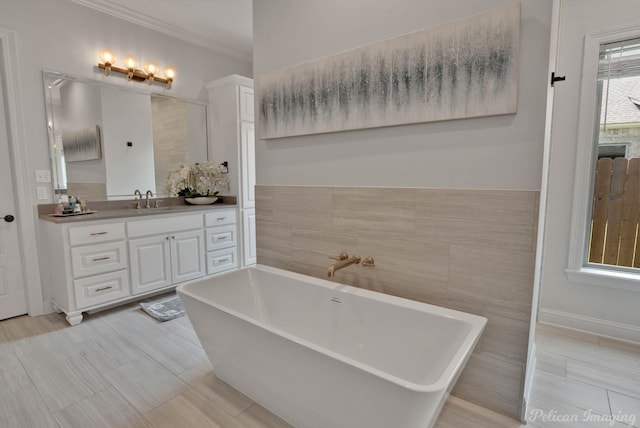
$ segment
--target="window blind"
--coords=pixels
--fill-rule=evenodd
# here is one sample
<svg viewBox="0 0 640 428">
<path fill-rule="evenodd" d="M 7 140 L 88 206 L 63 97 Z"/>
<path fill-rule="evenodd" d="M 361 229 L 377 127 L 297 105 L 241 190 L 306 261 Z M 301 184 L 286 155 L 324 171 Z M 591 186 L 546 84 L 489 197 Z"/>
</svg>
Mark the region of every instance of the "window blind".
<svg viewBox="0 0 640 428">
<path fill-rule="evenodd" d="M 635 38 L 629 40 L 601 45 L 598 70 L 598 80 L 604 80 L 636 76 L 640 76 L 640 38 Z"/>
</svg>

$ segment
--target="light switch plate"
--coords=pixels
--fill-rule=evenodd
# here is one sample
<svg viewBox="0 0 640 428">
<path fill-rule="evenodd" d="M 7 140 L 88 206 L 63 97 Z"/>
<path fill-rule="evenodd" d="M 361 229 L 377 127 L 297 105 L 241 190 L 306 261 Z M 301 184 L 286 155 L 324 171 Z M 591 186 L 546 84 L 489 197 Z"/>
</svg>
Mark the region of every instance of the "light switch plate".
<svg viewBox="0 0 640 428">
<path fill-rule="evenodd" d="M 47 187 L 41 186 L 37 186 L 37 199 L 40 200 L 46 200 L 49 198 L 48 194 Z"/>
<path fill-rule="evenodd" d="M 41 183 L 47 183 L 51 182 L 51 171 L 49 170 L 36 170 L 35 173 L 36 178 L 36 182 Z"/>
</svg>

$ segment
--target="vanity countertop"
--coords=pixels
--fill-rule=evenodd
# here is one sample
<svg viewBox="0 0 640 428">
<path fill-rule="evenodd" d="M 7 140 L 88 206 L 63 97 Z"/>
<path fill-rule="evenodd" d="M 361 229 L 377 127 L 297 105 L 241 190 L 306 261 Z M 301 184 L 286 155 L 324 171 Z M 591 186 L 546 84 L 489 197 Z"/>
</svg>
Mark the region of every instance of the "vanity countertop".
<svg viewBox="0 0 640 428">
<path fill-rule="evenodd" d="M 166 198 L 158 199 L 162 204 L 157 208 L 133 208 L 132 200 L 118 201 L 104 201 L 89 203 L 87 205 L 89 209 L 93 213 L 80 215 L 56 216 L 52 215 L 57 204 L 46 204 L 38 205 L 39 219 L 50 222 L 66 224 L 71 223 L 81 223 L 98 220 L 141 217 L 153 215 L 184 213 L 215 210 L 223 208 L 237 207 L 236 197 L 224 196 L 214 203 L 209 205 L 191 205 L 184 202 L 184 198 Z M 156 200 L 150 200 L 151 204 Z M 141 205 L 144 206 L 144 199 Z"/>
</svg>

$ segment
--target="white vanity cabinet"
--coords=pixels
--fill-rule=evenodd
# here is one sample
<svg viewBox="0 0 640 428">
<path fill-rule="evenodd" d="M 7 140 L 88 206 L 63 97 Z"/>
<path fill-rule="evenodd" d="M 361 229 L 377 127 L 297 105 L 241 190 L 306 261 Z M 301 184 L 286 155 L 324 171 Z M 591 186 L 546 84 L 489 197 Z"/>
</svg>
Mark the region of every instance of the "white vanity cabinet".
<svg viewBox="0 0 640 428">
<path fill-rule="evenodd" d="M 103 304 L 126 297 L 130 294 L 125 228 L 124 222 L 102 221 L 84 225 L 58 224 L 43 222 L 44 235 L 49 248 L 50 276 L 52 287 L 52 300 L 55 308 L 66 313 L 68 322 L 72 325 L 82 322 L 82 311 L 88 308 Z"/>
<path fill-rule="evenodd" d="M 206 259 L 208 275 L 225 271 L 238 267 L 237 252 L 238 244 L 236 210 L 218 210 L 220 211 L 205 214 L 206 238 L 206 248 L 207 252 Z"/>
<path fill-rule="evenodd" d="M 209 107 L 208 112 L 213 132 L 209 136 L 209 151 L 216 160 L 228 162 L 229 176 L 231 189 L 229 193 L 237 195 L 239 206 L 239 263 L 243 266 L 256 264 L 255 208 L 255 136 L 254 113 L 254 97 L 253 80 L 248 78 L 236 75 L 232 75 L 212 82 L 206 85 L 209 92 Z"/>
<path fill-rule="evenodd" d="M 203 215 L 200 213 L 177 217 L 171 216 L 127 222 L 127 231 L 129 238 L 129 248 L 131 279 L 131 291 L 133 295 L 155 290 L 186 281 L 202 277 L 206 274 L 203 222 Z"/>
<path fill-rule="evenodd" d="M 255 209 L 251 210 L 243 210 L 242 216 L 243 226 L 243 235 L 244 239 L 243 246 L 243 266 L 252 265 L 257 263 L 256 229 L 256 222 Z"/>
<path fill-rule="evenodd" d="M 239 238 L 237 224 L 238 210 L 234 207 L 217 207 L 186 212 L 171 212 L 155 215 L 130 216 L 119 218 L 93 220 L 88 216 L 72 221 L 59 222 L 54 219 L 39 220 L 44 243 L 47 250 L 49 266 L 43 275 L 47 278 L 53 308 L 65 313 L 67 321 L 72 325 L 79 324 L 83 318 L 83 313 L 124 303 L 171 289 L 180 283 L 237 268 Z"/>
</svg>

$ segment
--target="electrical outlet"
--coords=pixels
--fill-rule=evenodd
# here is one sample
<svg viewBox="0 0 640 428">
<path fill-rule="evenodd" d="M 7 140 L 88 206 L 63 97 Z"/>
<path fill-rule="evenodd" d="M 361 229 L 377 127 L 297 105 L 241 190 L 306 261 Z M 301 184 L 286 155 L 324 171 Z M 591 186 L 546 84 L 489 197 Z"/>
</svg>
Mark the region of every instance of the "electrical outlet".
<svg viewBox="0 0 640 428">
<path fill-rule="evenodd" d="M 49 198 L 47 188 L 43 186 L 38 186 L 37 189 L 37 199 L 40 200 L 46 200 Z"/>
<path fill-rule="evenodd" d="M 47 183 L 51 182 L 51 171 L 49 170 L 36 170 L 35 172 L 36 182 L 41 183 Z"/>
</svg>

